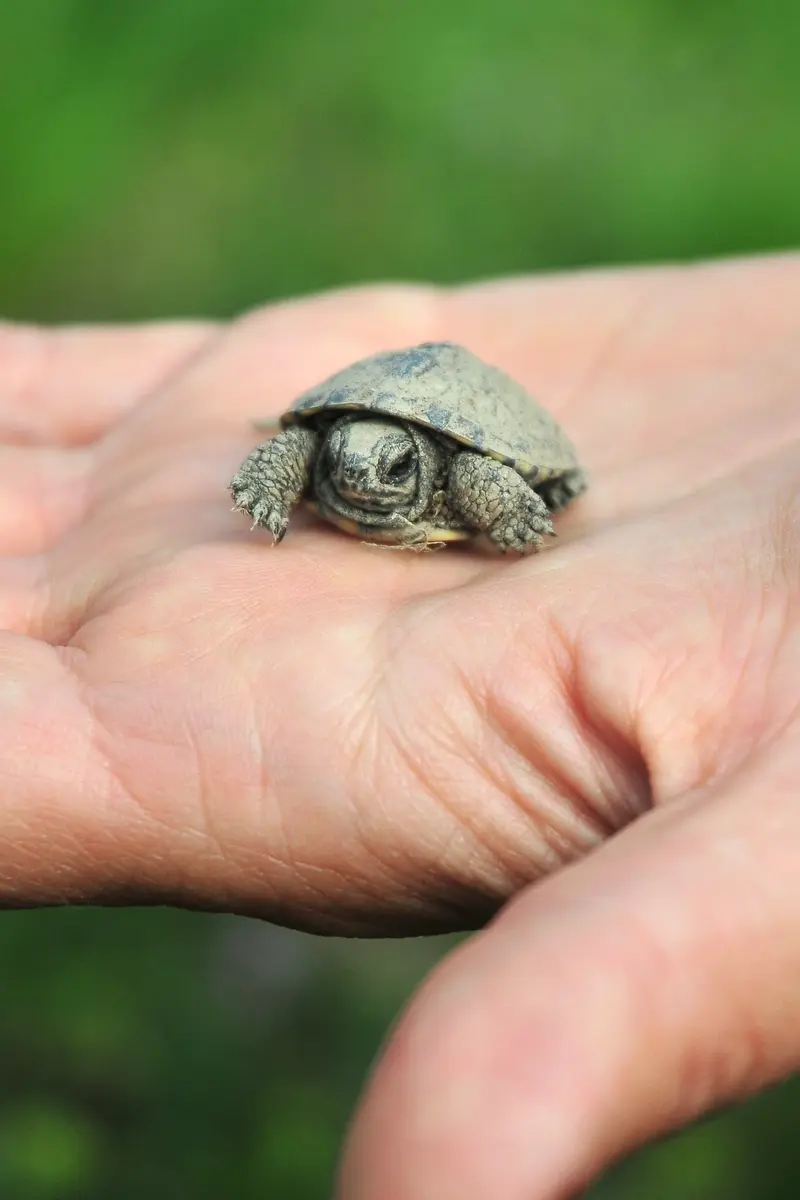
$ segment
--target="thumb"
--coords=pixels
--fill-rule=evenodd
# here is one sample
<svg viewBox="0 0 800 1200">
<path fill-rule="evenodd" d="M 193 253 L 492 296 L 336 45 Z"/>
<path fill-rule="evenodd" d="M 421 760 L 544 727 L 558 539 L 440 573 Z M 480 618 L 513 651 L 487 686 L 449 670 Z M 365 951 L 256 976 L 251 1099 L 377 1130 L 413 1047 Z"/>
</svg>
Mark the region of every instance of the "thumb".
<svg viewBox="0 0 800 1200">
<path fill-rule="evenodd" d="M 800 724 L 726 785 L 711 785 L 645 817 L 580 863 L 524 893 L 489 927 L 454 954 L 424 988 L 391 1041 L 356 1119 L 342 1167 L 339 1200 L 483 1200 L 551 1200 L 572 1195 L 617 1158 L 649 1139 L 790 1072 L 800 1061 L 800 873 L 796 867 L 800 856 Z"/>
</svg>

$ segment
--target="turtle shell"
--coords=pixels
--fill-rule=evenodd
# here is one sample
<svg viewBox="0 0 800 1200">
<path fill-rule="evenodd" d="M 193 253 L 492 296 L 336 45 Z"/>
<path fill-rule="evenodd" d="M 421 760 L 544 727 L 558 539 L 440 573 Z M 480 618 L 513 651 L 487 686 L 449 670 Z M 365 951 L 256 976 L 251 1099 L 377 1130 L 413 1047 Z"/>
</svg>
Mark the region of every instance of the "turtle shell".
<svg viewBox="0 0 800 1200">
<path fill-rule="evenodd" d="M 394 417 L 426 427 L 516 469 L 523 477 L 540 482 L 577 467 L 576 451 L 557 423 L 518 383 L 496 367 L 487 364 L 460 345 L 450 342 L 428 342 L 409 348 L 385 352 L 360 360 L 301 395 L 281 418 L 282 426 L 313 420 L 321 415 L 355 410 Z"/>
</svg>

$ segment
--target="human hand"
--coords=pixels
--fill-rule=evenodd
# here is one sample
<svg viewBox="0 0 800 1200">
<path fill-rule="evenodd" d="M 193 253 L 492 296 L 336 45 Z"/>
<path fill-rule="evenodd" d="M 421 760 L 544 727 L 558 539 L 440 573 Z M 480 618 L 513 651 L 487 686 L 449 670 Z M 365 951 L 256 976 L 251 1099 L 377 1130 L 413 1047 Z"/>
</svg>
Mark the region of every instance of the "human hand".
<svg viewBox="0 0 800 1200">
<path fill-rule="evenodd" d="M 800 1047 L 794 1021 L 800 948 L 796 919 L 800 676 L 800 260 L 787 258 L 689 269 L 627 272 L 494 284 L 441 295 L 422 289 L 367 289 L 269 309 L 227 327 L 197 326 L 39 335 L 9 329 L 0 345 L 0 416 L 4 429 L 0 594 L 0 778 L 4 782 L 0 893 L 3 903 L 163 901 L 243 911 L 326 932 L 383 933 L 473 926 L 517 893 L 517 899 L 434 975 L 394 1036 L 357 1120 L 340 1183 L 345 1200 L 563 1197 L 635 1143 L 794 1067 Z M 459 548 L 428 556 L 378 551 L 300 517 L 278 549 L 231 512 L 226 481 L 254 441 L 248 420 L 280 412 L 301 389 L 365 353 L 435 337 L 452 337 L 511 371 L 561 419 L 590 471 L 591 492 L 557 521 L 560 545 L 515 565 Z"/>
</svg>

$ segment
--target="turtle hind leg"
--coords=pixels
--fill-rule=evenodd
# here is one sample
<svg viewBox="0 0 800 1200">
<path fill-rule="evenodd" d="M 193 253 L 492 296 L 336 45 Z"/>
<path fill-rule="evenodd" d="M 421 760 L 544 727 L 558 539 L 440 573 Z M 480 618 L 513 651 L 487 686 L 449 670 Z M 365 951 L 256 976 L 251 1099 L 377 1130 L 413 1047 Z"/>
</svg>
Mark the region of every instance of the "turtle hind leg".
<svg viewBox="0 0 800 1200">
<path fill-rule="evenodd" d="M 450 468 L 447 496 L 450 505 L 473 530 L 486 533 L 499 549 L 523 554 L 538 550 L 545 535 L 554 533 L 546 502 L 511 468 L 480 454 L 464 451 L 455 455 Z"/>
<path fill-rule="evenodd" d="M 291 512 L 308 489 L 319 440 L 318 434 L 310 428 L 298 425 L 291 427 L 256 447 L 241 464 L 230 485 L 235 507 L 251 515 L 254 523 L 269 529 L 276 543 L 280 542 L 285 534 Z"/>
<path fill-rule="evenodd" d="M 548 481 L 536 486 L 536 490 L 551 512 L 557 512 L 564 508 L 574 499 L 586 491 L 588 484 L 586 476 L 583 470 L 579 468 L 574 468 Z"/>
</svg>

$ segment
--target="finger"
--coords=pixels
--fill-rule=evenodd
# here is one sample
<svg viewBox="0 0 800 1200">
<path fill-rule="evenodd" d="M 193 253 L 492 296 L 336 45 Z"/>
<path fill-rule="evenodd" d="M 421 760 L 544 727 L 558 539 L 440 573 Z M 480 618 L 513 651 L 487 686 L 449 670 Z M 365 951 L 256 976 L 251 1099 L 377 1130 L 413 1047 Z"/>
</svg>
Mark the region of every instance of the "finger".
<svg viewBox="0 0 800 1200">
<path fill-rule="evenodd" d="M 437 293 L 433 288 L 395 286 L 354 288 L 270 306 L 246 315 L 224 329 L 219 337 L 165 389 L 128 422 L 117 449 L 135 457 L 136 449 L 152 450 L 152 431 L 157 425 L 164 458 L 188 437 L 201 438 L 224 427 L 252 441 L 254 422 L 275 420 L 303 390 L 354 360 L 390 345 L 416 341 L 430 329 L 438 311 Z"/>
<path fill-rule="evenodd" d="M 796 410 L 800 329 L 800 253 L 680 267 L 595 271 L 509 281 L 457 290 L 448 301 L 449 327 L 478 353 L 499 363 L 516 375 L 579 436 L 580 445 L 594 469 L 605 472 L 655 459 L 707 437 L 718 461 L 722 460 L 721 447 L 712 437 L 734 426 L 737 435 L 726 438 L 726 446 L 732 453 L 745 434 L 756 436 L 753 458 L 775 445 L 764 435 L 766 409 L 773 403 Z"/>
<path fill-rule="evenodd" d="M 779 746 L 771 747 L 727 783 L 713 783 L 646 817 L 580 864 L 521 896 L 492 926 L 449 960 L 422 992 L 392 1039 L 358 1115 L 342 1169 L 339 1200 L 559 1200 L 575 1193 L 631 1148 L 795 1070 L 800 1062 L 800 1033 L 796 1018 L 800 995 L 800 880 L 796 867 L 800 828 L 797 788 L 800 725 L 794 724 Z"/>
<path fill-rule="evenodd" d="M 87 479 L 91 468 L 91 457 L 85 450 L 74 448 L 68 450 L 47 446 L 0 446 L 0 554 L 36 554 L 47 548 L 84 513 Z"/>
<path fill-rule="evenodd" d="M 188 431 L 200 437 L 204 429 L 242 429 L 252 439 L 251 421 L 267 423 L 278 418 L 301 392 L 356 360 L 385 349 L 443 337 L 463 341 L 535 385 L 546 380 L 543 396 L 559 411 L 587 363 L 611 335 L 641 295 L 662 272 L 607 272 L 566 283 L 559 279 L 532 279 L 519 284 L 499 284 L 448 290 L 419 286 L 366 286 L 337 291 L 256 310 L 229 326 L 206 354 L 125 426 L 125 447 L 130 448 L 138 430 L 141 447 L 149 447 L 154 423 L 166 440 L 169 454 Z"/>
<path fill-rule="evenodd" d="M 203 322 L 168 322 L 131 327 L 66 328 L 55 330 L 0 323 L 0 440 L 11 443 L 52 443 L 83 445 L 96 440 L 118 416 L 144 395 L 156 388 L 201 348 L 215 330 L 213 325 Z"/>
</svg>

